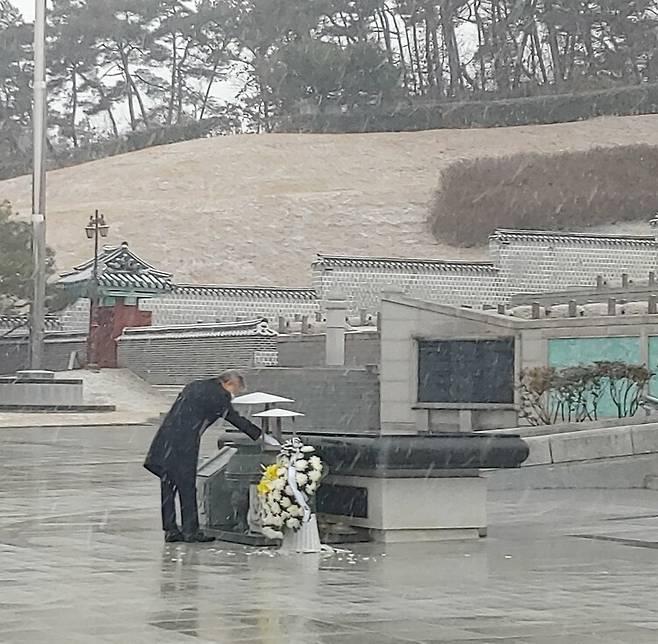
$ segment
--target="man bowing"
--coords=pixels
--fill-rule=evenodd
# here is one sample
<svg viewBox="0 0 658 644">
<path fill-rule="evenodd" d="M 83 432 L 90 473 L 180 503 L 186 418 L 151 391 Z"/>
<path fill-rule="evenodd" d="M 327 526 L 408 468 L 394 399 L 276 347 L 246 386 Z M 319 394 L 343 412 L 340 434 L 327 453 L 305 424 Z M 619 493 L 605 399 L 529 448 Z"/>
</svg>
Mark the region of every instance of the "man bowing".
<svg viewBox="0 0 658 644">
<path fill-rule="evenodd" d="M 261 435 L 261 429 L 234 411 L 231 399 L 245 391 L 245 380 L 238 371 L 226 371 L 216 378 L 194 381 L 184 388 L 163 421 L 153 440 L 143 466 L 161 479 L 162 524 L 166 542 L 207 542 L 215 540 L 199 530 L 196 483 L 197 466 L 201 437 L 206 428 L 222 418 L 256 441 Z M 181 513 L 182 529 L 177 528 L 175 498 L 177 494 Z M 268 435 L 267 442 L 277 441 Z"/>
</svg>

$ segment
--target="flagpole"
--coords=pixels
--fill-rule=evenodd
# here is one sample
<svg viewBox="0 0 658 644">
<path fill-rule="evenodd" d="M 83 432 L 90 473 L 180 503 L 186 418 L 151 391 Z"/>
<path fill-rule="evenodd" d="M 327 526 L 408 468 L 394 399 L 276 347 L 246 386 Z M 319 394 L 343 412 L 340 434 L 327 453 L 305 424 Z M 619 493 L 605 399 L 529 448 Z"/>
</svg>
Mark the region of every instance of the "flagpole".
<svg viewBox="0 0 658 644">
<path fill-rule="evenodd" d="M 45 56 L 46 0 L 35 0 L 33 108 L 32 120 L 33 134 L 32 221 L 33 287 L 33 296 L 31 309 L 30 366 L 33 370 L 43 369 L 46 277 L 46 167 L 45 162 L 46 140 L 46 63 Z"/>
</svg>

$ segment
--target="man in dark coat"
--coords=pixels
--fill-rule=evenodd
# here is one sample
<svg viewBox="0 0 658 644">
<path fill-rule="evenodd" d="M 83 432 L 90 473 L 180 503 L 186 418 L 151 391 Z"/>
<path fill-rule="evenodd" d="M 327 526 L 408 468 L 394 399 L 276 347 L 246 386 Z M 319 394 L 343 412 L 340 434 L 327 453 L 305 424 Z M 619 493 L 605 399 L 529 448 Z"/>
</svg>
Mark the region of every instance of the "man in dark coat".
<svg viewBox="0 0 658 644">
<path fill-rule="evenodd" d="M 206 428 L 222 418 L 254 440 L 260 438 L 261 430 L 247 419 L 240 416 L 234 409 L 231 402 L 232 398 L 245 390 L 244 378 L 236 371 L 222 373 L 218 378 L 195 381 L 185 387 L 164 419 L 153 440 L 143 466 L 161 479 L 162 511 L 162 522 L 166 542 L 184 541 L 189 542 L 206 542 L 214 539 L 199 531 L 196 483 L 197 467 L 201 437 Z M 178 494 L 181 513 L 182 531 L 177 527 L 176 519 L 175 498 Z"/>
</svg>

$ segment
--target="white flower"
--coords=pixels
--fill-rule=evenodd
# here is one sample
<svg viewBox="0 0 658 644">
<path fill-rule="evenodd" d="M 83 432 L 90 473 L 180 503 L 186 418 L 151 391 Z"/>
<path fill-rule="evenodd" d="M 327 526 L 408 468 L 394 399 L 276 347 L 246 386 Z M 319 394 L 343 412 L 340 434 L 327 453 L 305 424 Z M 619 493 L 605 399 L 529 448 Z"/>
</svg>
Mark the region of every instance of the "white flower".
<svg viewBox="0 0 658 644">
<path fill-rule="evenodd" d="M 279 478 L 272 483 L 272 487 L 274 491 L 279 493 L 280 494 L 284 489 L 286 485 L 286 483 L 285 479 L 281 478 Z"/>
<path fill-rule="evenodd" d="M 315 483 L 319 481 L 320 480 L 322 475 L 320 471 L 314 470 L 308 474 L 308 477 L 311 481 Z"/>
<path fill-rule="evenodd" d="M 300 517 L 304 515 L 304 511 L 302 507 L 298 506 L 297 505 L 297 510 L 295 514 L 295 516 L 296 516 Z"/>
<path fill-rule="evenodd" d="M 303 446 L 301 449 L 302 452 L 306 453 L 310 453 L 315 451 L 315 449 L 313 446 L 307 445 L 308 446 Z"/>
<path fill-rule="evenodd" d="M 287 512 L 291 517 L 298 516 L 302 512 L 300 507 L 297 505 L 293 504 L 292 503 L 288 509 L 287 508 Z"/>
<path fill-rule="evenodd" d="M 275 501 L 280 502 L 280 501 L 282 497 L 282 493 L 280 489 L 274 489 L 271 493 L 271 498 Z"/>
<path fill-rule="evenodd" d="M 286 472 L 286 468 L 282 467 L 279 467 L 276 473 L 278 477 L 282 477 L 285 476 Z"/>
<path fill-rule="evenodd" d="M 299 486 L 305 486 L 308 481 L 308 477 L 306 474 L 302 473 L 297 473 L 296 477 L 296 481 Z"/>
<path fill-rule="evenodd" d="M 286 521 L 286 526 L 289 528 L 293 529 L 297 529 L 299 528 L 301 524 L 298 518 L 291 518 Z"/>
<path fill-rule="evenodd" d="M 317 490 L 317 486 L 315 483 L 311 483 L 305 487 L 305 491 L 309 494 L 313 494 Z"/>
<path fill-rule="evenodd" d="M 284 522 L 284 518 L 281 516 L 275 516 L 277 517 L 273 517 L 271 522 L 269 522 L 271 526 L 272 525 L 276 527 L 282 527 Z"/>
<path fill-rule="evenodd" d="M 289 498 L 287 496 L 283 496 L 279 502 L 280 506 L 285 509 L 289 508 L 291 506 L 291 502 Z"/>
<path fill-rule="evenodd" d="M 317 470 L 321 470 L 322 468 L 322 463 L 321 459 L 317 456 L 313 456 L 309 458 L 309 462 L 312 468 Z"/>
<path fill-rule="evenodd" d="M 288 496 L 292 498 L 294 494 L 291 486 L 290 485 L 286 485 L 284 489 L 284 493 Z"/>
<path fill-rule="evenodd" d="M 305 470 L 308 466 L 308 461 L 304 459 L 300 459 L 295 462 L 295 469 L 300 472 Z"/>
<path fill-rule="evenodd" d="M 276 515 L 281 513 L 281 507 L 276 501 L 272 501 L 269 507 L 271 512 Z"/>
<path fill-rule="evenodd" d="M 274 530 L 272 528 L 265 526 L 262 529 L 262 534 L 266 537 L 270 539 L 283 539 L 283 532 Z"/>
</svg>

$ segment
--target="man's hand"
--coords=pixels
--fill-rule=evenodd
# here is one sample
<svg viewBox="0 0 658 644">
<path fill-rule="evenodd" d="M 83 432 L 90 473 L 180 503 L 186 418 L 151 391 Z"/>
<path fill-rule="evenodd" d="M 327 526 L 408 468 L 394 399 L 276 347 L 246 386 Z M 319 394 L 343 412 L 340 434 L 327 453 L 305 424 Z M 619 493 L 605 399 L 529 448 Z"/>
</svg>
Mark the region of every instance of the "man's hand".
<svg viewBox="0 0 658 644">
<path fill-rule="evenodd" d="M 263 437 L 263 441 L 265 445 L 276 448 L 280 448 L 281 444 L 275 437 L 270 434 L 265 434 Z"/>
</svg>

